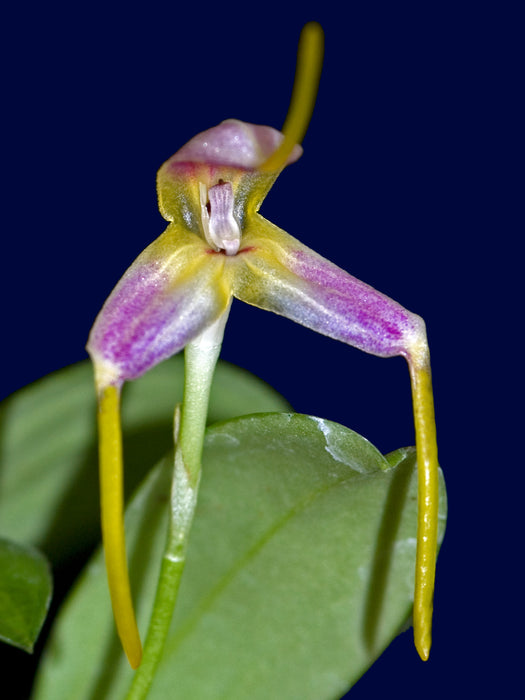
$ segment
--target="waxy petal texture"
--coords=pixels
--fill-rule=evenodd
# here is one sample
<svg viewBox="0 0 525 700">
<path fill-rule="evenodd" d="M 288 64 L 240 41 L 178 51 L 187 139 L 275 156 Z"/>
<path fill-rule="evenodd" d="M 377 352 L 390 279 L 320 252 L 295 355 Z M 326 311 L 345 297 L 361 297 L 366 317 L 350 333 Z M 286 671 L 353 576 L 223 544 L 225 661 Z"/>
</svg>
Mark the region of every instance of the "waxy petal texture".
<svg viewBox="0 0 525 700">
<path fill-rule="evenodd" d="M 157 186 L 160 212 L 165 219 L 179 223 L 184 222 L 189 229 L 197 233 L 200 228 L 200 186 L 204 185 L 208 189 L 222 182 L 231 183 L 234 193 L 235 204 L 234 211 L 237 220 L 243 229 L 245 219 L 258 209 L 283 167 L 297 160 L 302 155 L 302 147 L 296 145 L 285 162 L 277 171 L 261 172 L 258 168 L 284 140 L 283 134 L 272 127 L 250 124 L 230 119 L 195 136 L 160 167 L 157 177 Z"/>
<path fill-rule="evenodd" d="M 224 256 L 210 255 L 206 243 L 191 233 L 172 225 L 141 254 L 126 272 L 107 300 L 92 329 L 87 348 L 95 364 L 100 384 L 120 384 L 124 381 L 138 377 L 163 360 L 178 352 L 218 318 L 227 307 L 231 296 L 223 274 Z"/>
<path fill-rule="evenodd" d="M 243 249 L 250 250 L 238 259 L 245 266 L 234 277 L 234 296 L 248 303 L 284 316 L 313 330 L 377 356 L 386 357 L 400 355 L 407 356 L 410 348 L 424 330 L 424 322 L 420 317 L 404 309 L 401 305 L 339 268 L 257 214 L 243 235 Z"/>
<path fill-rule="evenodd" d="M 126 563 L 122 510 L 122 456 L 119 415 L 119 395 L 122 382 L 135 378 L 206 334 L 227 310 L 233 296 L 252 305 L 277 313 L 317 332 L 379 357 L 404 356 L 408 362 L 411 377 L 419 470 L 419 511 L 414 616 L 415 642 L 422 659 L 429 658 L 437 533 L 437 452 L 428 344 L 423 320 L 383 294 L 334 265 L 258 214 L 258 209 L 282 168 L 298 158 L 303 150 L 273 128 L 229 120 L 196 136 L 160 167 L 157 179 L 159 207 L 164 218 L 171 222 L 166 231 L 140 255 L 120 280 L 94 323 L 87 348 L 94 362 L 99 401 L 100 467 L 103 486 L 102 513 L 105 547 L 109 553 L 108 576 L 117 626 L 132 667 L 140 664 L 140 641 L 133 612 Z M 212 347 L 203 342 L 209 360 Z"/>
<path fill-rule="evenodd" d="M 277 148 L 283 140 L 283 134 L 272 127 L 247 123 L 234 119 L 228 119 L 218 125 L 195 136 L 180 149 L 175 155 L 170 158 L 170 163 L 198 163 L 216 166 L 227 166 L 243 169 L 257 169 Z M 302 154 L 302 146 L 296 145 L 285 164 L 289 164 L 296 161 Z"/>
</svg>

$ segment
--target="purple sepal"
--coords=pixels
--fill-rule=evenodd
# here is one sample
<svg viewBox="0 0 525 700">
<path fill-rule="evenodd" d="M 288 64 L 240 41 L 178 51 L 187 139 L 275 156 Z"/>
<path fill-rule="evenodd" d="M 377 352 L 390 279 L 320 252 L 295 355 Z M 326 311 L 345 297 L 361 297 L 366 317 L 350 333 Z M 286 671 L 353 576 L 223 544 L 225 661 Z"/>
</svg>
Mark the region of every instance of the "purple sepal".
<svg viewBox="0 0 525 700">
<path fill-rule="evenodd" d="M 202 261 L 209 264 L 198 264 L 186 263 L 194 272 L 189 275 L 183 272 L 175 275 L 171 268 L 160 260 L 152 260 L 148 254 L 159 239 L 140 256 L 127 271 L 106 301 L 94 324 L 88 340 L 87 349 L 105 383 L 120 384 L 124 381 L 137 378 L 160 362 L 181 350 L 219 317 L 226 307 L 228 298 L 217 283 L 215 266 L 206 253 L 202 253 Z"/>
<path fill-rule="evenodd" d="M 304 320 L 300 322 L 317 331 L 367 352 L 382 357 L 401 355 L 406 356 L 414 338 L 421 335 L 424 324 L 423 319 L 407 310 L 395 301 L 313 252 L 299 250 L 292 255 L 289 261 L 289 269 L 306 282 L 309 293 L 303 301 L 300 313 Z"/>
<path fill-rule="evenodd" d="M 305 246 L 285 232 L 258 216 L 258 221 L 243 243 L 253 248 L 245 253 L 246 266 L 236 279 L 234 296 L 246 302 L 286 317 L 315 331 L 380 357 L 403 356 L 408 357 L 417 340 L 425 337 L 424 321 L 418 316 L 408 311 L 395 301 L 354 277 Z"/>
<path fill-rule="evenodd" d="M 256 169 L 277 149 L 284 137 L 280 132 L 271 127 L 252 124 L 233 119 L 228 119 L 216 126 L 198 134 L 189 141 L 173 156 L 169 160 L 169 164 L 180 163 L 194 163 L 217 166 L 222 166 L 246 169 Z M 285 165 L 293 163 L 302 155 L 303 150 L 301 146 L 295 145 Z"/>
</svg>

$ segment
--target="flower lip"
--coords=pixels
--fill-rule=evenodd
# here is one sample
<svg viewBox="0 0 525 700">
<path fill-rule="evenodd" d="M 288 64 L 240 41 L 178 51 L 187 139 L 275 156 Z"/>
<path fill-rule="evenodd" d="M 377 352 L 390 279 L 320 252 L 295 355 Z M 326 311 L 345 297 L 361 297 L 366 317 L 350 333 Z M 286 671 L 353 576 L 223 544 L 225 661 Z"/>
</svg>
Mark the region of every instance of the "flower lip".
<svg viewBox="0 0 525 700">
<path fill-rule="evenodd" d="M 234 198 L 232 185 L 228 182 L 221 182 L 207 190 L 207 204 L 203 207 L 201 199 L 202 224 L 206 239 L 216 250 L 224 250 L 227 255 L 235 255 L 239 249 L 241 238 L 241 231 L 238 223 L 234 215 Z M 201 198 L 205 189 L 201 183 Z"/>
<path fill-rule="evenodd" d="M 214 127 L 198 134 L 185 144 L 169 161 L 170 165 L 186 163 L 194 163 L 217 166 L 225 166 L 249 170 L 257 170 L 280 145 L 284 137 L 282 133 L 272 127 L 252 124 L 233 119 L 228 119 Z M 299 159 L 303 151 L 301 145 L 295 145 L 285 164 L 289 165 Z"/>
</svg>

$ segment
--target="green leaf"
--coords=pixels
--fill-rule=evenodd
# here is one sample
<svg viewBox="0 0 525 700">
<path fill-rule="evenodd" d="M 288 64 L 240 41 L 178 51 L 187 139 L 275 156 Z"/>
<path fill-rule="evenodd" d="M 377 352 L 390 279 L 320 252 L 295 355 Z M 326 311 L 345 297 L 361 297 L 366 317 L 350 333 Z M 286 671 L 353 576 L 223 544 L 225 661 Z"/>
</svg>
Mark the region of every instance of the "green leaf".
<svg viewBox="0 0 525 700">
<path fill-rule="evenodd" d="M 44 622 L 51 598 L 52 582 L 49 566 L 44 556 L 36 550 L 0 538 L 0 640 L 29 652 L 33 652 L 33 646 Z"/>
<path fill-rule="evenodd" d="M 1 435 L 0 470 L 0 536 L 38 547 L 56 562 L 90 546 L 99 539 L 98 473 L 97 464 L 96 411 L 92 372 L 89 362 L 83 362 L 55 373 L 16 393 L 3 402 L 0 414 Z M 175 405 L 182 400 L 183 372 L 183 356 L 177 356 L 162 364 L 140 379 L 124 387 L 123 420 L 127 494 L 134 490 L 150 469 L 172 446 L 172 419 Z M 287 402 L 266 384 L 249 373 L 226 363 L 219 362 L 212 387 L 209 416 L 210 423 L 246 413 L 289 409 Z"/>
<path fill-rule="evenodd" d="M 165 652 L 150 694 L 151 700 L 170 698 L 287 700 L 337 698 L 362 675 L 409 619 L 413 597 L 416 525 L 416 478 L 414 449 L 402 449 L 384 458 L 368 441 L 342 426 L 315 418 L 292 414 L 270 414 L 234 419 L 207 429 L 201 489 L 178 603 Z M 103 561 L 100 552 L 93 560 L 60 615 L 38 679 L 35 700 L 118 700 L 124 697 L 132 674 L 116 638 L 108 597 Z M 169 457 L 149 476 L 128 509 L 126 522 L 133 590 L 138 603 L 139 626 L 144 634 L 148 622 L 165 534 L 165 518 L 172 464 Z M 444 532 L 446 497 L 441 480 L 440 541 Z"/>
</svg>

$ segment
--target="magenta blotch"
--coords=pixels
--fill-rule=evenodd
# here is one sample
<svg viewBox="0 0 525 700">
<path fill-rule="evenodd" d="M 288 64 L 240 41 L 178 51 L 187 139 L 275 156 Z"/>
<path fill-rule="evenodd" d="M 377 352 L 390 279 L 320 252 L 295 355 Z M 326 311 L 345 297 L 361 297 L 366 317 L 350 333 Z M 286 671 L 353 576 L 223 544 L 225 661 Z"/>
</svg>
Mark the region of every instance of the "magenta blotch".
<svg viewBox="0 0 525 700">
<path fill-rule="evenodd" d="M 180 425 L 177 418 L 175 463 L 170 526 L 152 622 L 145 649 L 148 660 L 145 673 L 150 673 L 152 657 L 156 665 L 170 626 L 165 603 L 170 598 L 171 613 L 181 573 L 181 543 L 186 543 L 196 501 L 209 392 L 232 297 L 284 316 L 322 334 L 380 357 L 403 356 L 408 360 L 412 389 L 418 465 L 418 521 L 414 610 L 415 643 L 422 658 L 427 660 L 431 642 L 432 603 L 437 547 L 438 492 L 438 465 L 429 353 L 423 320 L 396 302 L 327 261 L 258 214 L 259 208 L 283 167 L 297 160 L 303 152 L 300 145 L 311 115 L 322 64 L 323 34 L 318 24 L 308 23 L 301 34 L 297 75 L 290 109 L 281 133 L 270 127 L 229 120 L 195 136 L 161 166 L 157 178 L 159 209 L 170 225 L 134 262 L 110 296 L 93 325 L 87 348 L 94 362 L 99 411 L 102 526 L 111 595 L 118 631 L 133 669 L 141 663 L 141 644 L 133 609 L 127 566 L 123 521 L 122 446 L 120 423 L 120 387 L 124 381 L 135 378 L 187 345 L 186 374 Z M 334 180 L 333 212 L 338 211 L 340 197 Z M 303 207 L 311 206 L 304 191 L 294 204 Z M 325 209 L 326 225 L 332 227 L 333 211 Z M 181 531 L 180 513 L 189 525 Z M 273 352 L 279 357 L 279 339 Z"/>
<path fill-rule="evenodd" d="M 271 127 L 246 123 L 233 119 L 228 119 L 218 125 L 195 136 L 180 149 L 168 162 L 171 166 L 182 163 L 197 163 L 212 166 L 222 166 L 246 169 L 256 169 L 270 156 L 283 140 L 283 135 L 277 130 Z M 287 165 L 296 161 L 302 154 L 303 150 L 301 146 L 296 145 L 286 163 Z"/>
</svg>

